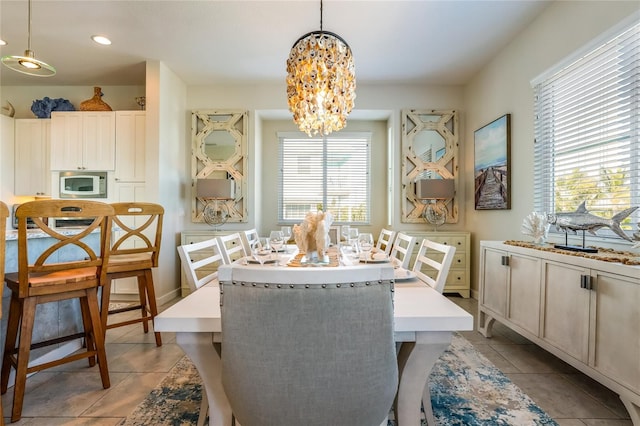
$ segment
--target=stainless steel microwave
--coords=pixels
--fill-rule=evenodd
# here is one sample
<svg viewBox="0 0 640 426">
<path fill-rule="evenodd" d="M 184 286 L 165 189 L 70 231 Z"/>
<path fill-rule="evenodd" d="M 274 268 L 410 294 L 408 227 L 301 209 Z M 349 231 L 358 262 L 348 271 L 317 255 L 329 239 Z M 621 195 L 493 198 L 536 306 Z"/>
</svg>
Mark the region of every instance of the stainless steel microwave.
<svg viewBox="0 0 640 426">
<path fill-rule="evenodd" d="M 107 198 L 107 172 L 66 171 L 59 173 L 59 183 L 60 181 L 59 194 L 59 198 Z"/>
</svg>

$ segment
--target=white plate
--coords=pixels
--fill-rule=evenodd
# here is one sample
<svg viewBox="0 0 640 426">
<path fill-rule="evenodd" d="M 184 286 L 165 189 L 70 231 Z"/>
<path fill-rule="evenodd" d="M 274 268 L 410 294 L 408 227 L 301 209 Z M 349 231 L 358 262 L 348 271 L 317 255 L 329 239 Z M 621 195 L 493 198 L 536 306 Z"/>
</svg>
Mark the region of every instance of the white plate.
<svg viewBox="0 0 640 426">
<path fill-rule="evenodd" d="M 416 276 L 415 272 L 401 268 L 398 268 L 394 269 L 394 278 L 396 282 L 403 281 L 407 281 L 416 278 Z"/>
<path fill-rule="evenodd" d="M 370 257 L 365 261 L 364 257 L 360 257 L 360 263 L 389 263 L 390 261 L 390 259 L 389 258 L 381 259 L 371 259 Z"/>
</svg>

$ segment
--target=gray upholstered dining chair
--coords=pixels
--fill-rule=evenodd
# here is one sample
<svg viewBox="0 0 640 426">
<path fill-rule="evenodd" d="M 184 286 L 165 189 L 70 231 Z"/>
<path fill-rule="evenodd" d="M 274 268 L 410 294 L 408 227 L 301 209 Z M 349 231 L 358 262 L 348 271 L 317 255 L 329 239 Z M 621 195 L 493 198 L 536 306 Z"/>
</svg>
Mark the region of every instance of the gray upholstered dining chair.
<svg viewBox="0 0 640 426">
<path fill-rule="evenodd" d="M 235 418 L 243 426 L 277 425 L 282 426 L 369 426 L 383 424 L 393 403 L 397 388 L 398 374 L 393 332 L 392 284 L 390 280 L 317 284 L 279 284 L 271 282 L 250 283 L 234 280 L 221 282 L 222 336 L 222 382 Z"/>
</svg>

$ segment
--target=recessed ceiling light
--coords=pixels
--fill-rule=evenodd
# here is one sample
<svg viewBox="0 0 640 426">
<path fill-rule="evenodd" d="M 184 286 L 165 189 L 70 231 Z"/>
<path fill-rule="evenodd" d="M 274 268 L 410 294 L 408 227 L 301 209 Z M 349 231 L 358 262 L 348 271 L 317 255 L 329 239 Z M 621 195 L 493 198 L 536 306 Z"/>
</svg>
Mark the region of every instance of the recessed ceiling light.
<svg viewBox="0 0 640 426">
<path fill-rule="evenodd" d="M 91 37 L 94 42 L 95 42 L 102 45 L 111 45 L 111 42 L 107 37 L 99 35 L 94 35 Z"/>
<path fill-rule="evenodd" d="M 1 39 L 0 40 L 0 46 L 4 46 L 7 45 L 7 42 Z"/>
</svg>

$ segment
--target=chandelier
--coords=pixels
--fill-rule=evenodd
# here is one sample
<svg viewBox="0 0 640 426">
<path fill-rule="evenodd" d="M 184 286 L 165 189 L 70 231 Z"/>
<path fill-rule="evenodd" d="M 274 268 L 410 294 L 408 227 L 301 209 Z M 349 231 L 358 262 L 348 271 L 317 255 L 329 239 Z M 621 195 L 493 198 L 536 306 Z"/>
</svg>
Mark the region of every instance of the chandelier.
<svg viewBox="0 0 640 426">
<path fill-rule="evenodd" d="M 321 0 L 320 7 L 320 30 L 308 33 L 299 38 L 293 46 L 287 61 L 287 93 L 289 109 L 293 114 L 293 119 L 299 129 L 310 136 L 318 134 L 327 135 L 346 127 L 346 118 L 353 108 L 356 95 L 355 68 L 351 50 L 346 41 L 334 33 L 322 30 L 322 13 L 323 9 Z"/>
</svg>

